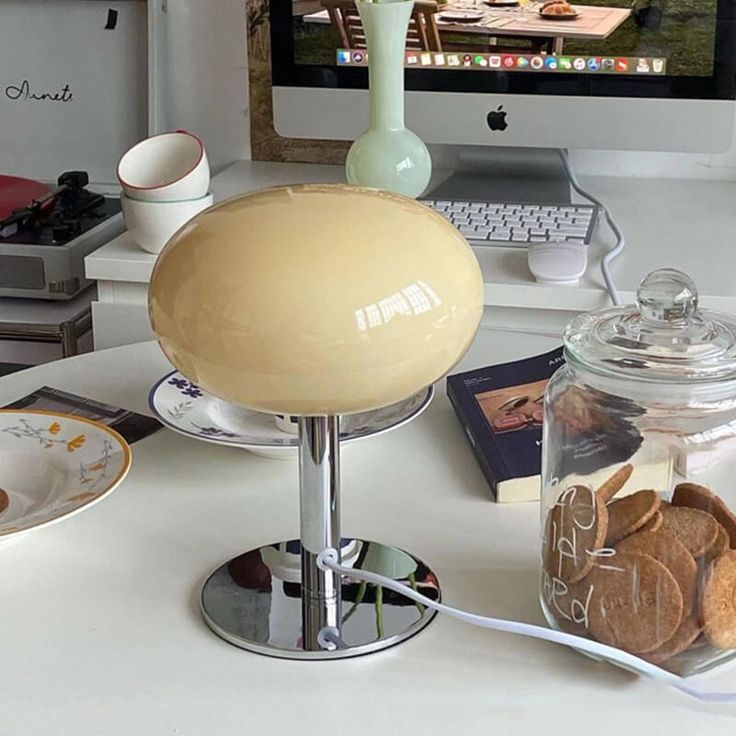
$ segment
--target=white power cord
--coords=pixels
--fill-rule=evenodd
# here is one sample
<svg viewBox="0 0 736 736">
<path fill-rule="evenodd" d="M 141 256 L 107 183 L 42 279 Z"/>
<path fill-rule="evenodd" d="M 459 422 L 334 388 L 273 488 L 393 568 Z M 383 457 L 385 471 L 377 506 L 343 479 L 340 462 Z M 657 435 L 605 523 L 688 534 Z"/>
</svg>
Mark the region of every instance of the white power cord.
<svg viewBox="0 0 736 736">
<path fill-rule="evenodd" d="M 578 194 L 590 202 L 599 207 L 610 229 L 616 237 L 616 244 L 603 257 L 601 265 L 601 271 L 613 304 L 617 306 L 621 304 L 621 299 L 610 271 L 610 266 L 613 261 L 623 250 L 626 244 L 625 237 L 607 208 L 599 199 L 585 190 L 580 184 L 570 164 L 568 155 L 565 149 L 558 149 L 560 158 L 571 185 Z"/>
<path fill-rule="evenodd" d="M 671 673 L 640 658 L 610 646 L 576 636 L 539 626 L 478 615 L 439 603 L 417 592 L 410 587 L 392 579 L 375 573 L 344 566 L 338 563 L 338 552 L 334 549 L 324 549 L 317 557 L 317 565 L 323 570 L 329 570 L 346 577 L 384 587 L 435 610 L 465 622 L 488 629 L 526 636 L 564 645 L 615 662 L 625 668 L 667 684 L 702 701 L 736 703 L 736 692 L 709 692 L 687 685 L 685 679 L 678 675 Z M 322 632 L 322 641 L 337 647 L 344 646 L 334 630 L 330 629 Z"/>
</svg>

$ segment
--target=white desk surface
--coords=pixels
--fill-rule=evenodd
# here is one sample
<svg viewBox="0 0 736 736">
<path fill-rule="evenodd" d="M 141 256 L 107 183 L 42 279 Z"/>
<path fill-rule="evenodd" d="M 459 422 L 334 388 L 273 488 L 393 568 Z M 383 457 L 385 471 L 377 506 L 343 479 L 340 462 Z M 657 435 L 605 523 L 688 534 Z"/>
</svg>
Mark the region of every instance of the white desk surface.
<svg viewBox="0 0 736 736">
<path fill-rule="evenodd" d="M 294 462 L 263 459 L 244 451 L 206 444 L 164 430 L 133 446 L 133 469 L 123 485 L 99 505 L 57 525 L 33 533 L 2 549 L 0 639 L 0 735 L 5 736 L 172 736 L 315 735 L 444 734 L 518 736 L 733 735 L 736 706 L 703 705 L 669 689 L 550 644 L 482 630 L 441 617 L 413 640 L 382 653 L 340 662 L 298 662 L 270 659 L 244 652 L 220 640 L 207 629 L 198 612 L 198 587 L 213 567 L 249 548 L 294 535 L 297 529 L 297 471 Z M 392 433 L 350 445 L 343 452 L 344 532 L 401 545 L 425 558 L 438 572 L 446 602 L 492 615 L 542 623 L 537 597 L 538 505 L 495 505 L 442 389 L 427 412 L 416 421 Z M 145 412 L 148 387 L 169 368 L 155 344 L 147 343 L 95 353 L 35 368 L 0 380 L 0 402 L 7 402 L 44 383 Z M 553 347 L 556 340 L 483 331 L 462 368 L 511 359 Z M 713 689 L 736 689 L 735 667 L 706 677 Z"/>
<path fill-rule="evenodd" d="M 717 181 L 584 177 L 582 183 L 606 203 L 623 229 L 628 241 L 627 249 L 614 264 L 613 273 L 624 300 L 633 302 L 637 285 L 645 275 L 656 268 L 673 267 L 683 270 L 694 278 L 706 306 L 736 313 L 736 283 L 734 279 L 736 226 L 736 183 Z M 537 286 L 527 268 L 525 252 L 504 248 L 476 248 L 486 284 L 486 304 L 495 306 L 579 311 L 601 308 L 609 304 L 599 267 L 600 258 L 613 243 L 613 237 L 605 226 L 599 225 L 590 251 L 588 271 L 577 287 Z M 312 165 L 243 161 L 232 165 L 213 179 L 215 198 L 219 200 L 264 187 L 291 183 L 344 181 L 343 166 Z M 149 280 L 155 257 L 140 250 L 128 234 L 124 234 L 86 258 L 87 277 L 104 281 L 145 283 Z M 439 179 L 450 172 L 436 172 Z"/>
</svg>

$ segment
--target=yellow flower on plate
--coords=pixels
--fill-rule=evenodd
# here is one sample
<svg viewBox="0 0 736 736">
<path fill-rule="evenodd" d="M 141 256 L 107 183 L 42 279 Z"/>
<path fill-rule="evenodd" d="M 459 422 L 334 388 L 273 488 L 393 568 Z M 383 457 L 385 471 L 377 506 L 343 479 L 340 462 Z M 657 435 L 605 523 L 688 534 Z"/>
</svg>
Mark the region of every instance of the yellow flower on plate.
<svg viewBox="0 0 736 736">
<path fill-rule="evenodd" d="M 67 452 L 73 452 L 83 446 L 85 442 L 85 435 L 79 435 L 67 443 Z"/>
<path fill-rule="evenodd" d="M 67 500 L 74 502 L 92 499 L 97 497 L 100 494 L 93 492 L 84 492 L 86 493 L 81 493 L 71 497 Z"/>
</svg>

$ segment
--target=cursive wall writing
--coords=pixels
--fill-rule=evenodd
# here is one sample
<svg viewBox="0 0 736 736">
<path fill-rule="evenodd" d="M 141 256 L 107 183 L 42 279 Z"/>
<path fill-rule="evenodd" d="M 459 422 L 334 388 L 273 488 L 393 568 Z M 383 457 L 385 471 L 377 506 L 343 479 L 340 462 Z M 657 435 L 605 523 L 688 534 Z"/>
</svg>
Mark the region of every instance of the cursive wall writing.
<svg viewBox="0 0 736 736">
<path fill-rule="evenodd" d="M 73 94 L 68 83 L 63 86 L 58 92 L 40 92 L 31 90 L 30 83 L 28 80 L 23 80 L 20 85 L 16 85 L 12 84 L 5 87 L 5 96 L 9 99 L 15 101 L 39 101 L 60 102 L 64 103 L 73 101 Z"/>
</svg>

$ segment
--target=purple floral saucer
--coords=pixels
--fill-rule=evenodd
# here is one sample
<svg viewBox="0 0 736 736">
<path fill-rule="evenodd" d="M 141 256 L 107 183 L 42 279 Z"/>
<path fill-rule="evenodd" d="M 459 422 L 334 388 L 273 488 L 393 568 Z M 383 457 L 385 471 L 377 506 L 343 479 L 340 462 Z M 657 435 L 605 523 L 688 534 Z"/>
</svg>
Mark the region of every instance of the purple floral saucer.
<svg viewBox="0 0 736 736">
<path fill-rule="evenodd" d="M 164 425 L 182 434 L 209 442 L 239 447 L 267 457 L 289 459 L 297 457 L 298 436 L 278 429 L 273 415 L 250 410 L 222 401 L 207 393 L 175 371 L 165 376 L 154 385 L 149 396 L 149 405 L 153 413 Z M 407 423 L 421 414 L 430 404 L 434 389 L 430 387 L 404 400 L 380 409 L 343 417 L 341 421 L 341 442 L 348 442 L 393 430 Z"/>
</svg>

